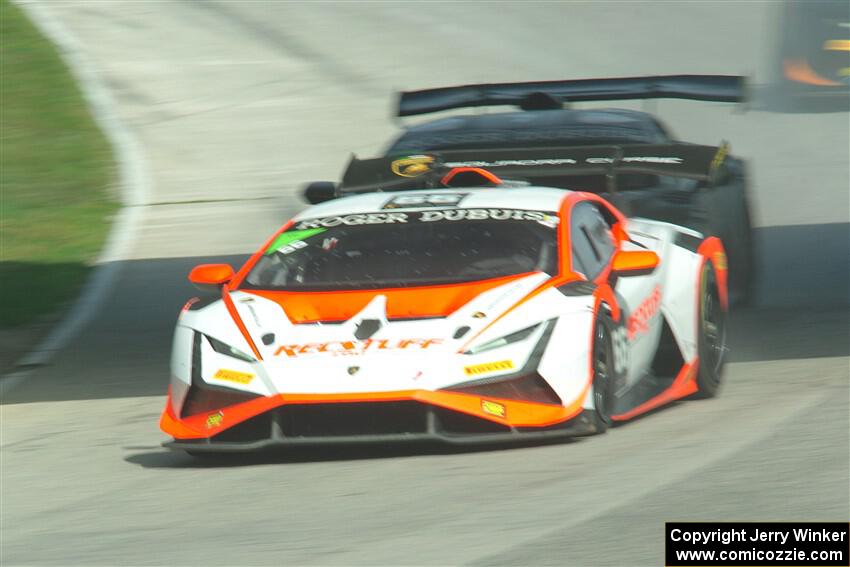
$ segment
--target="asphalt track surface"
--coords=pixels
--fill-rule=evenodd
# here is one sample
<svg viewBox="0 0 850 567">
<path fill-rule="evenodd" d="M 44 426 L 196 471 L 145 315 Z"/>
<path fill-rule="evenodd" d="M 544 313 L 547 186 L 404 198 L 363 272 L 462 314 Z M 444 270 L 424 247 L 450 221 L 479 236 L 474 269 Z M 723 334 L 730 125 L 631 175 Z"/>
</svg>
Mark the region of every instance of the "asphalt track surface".
<svg viewBox="0 0 850 567">
<path fill-rule="evenodd" d="M 140 236 L 96 319 L 58 356 L 4 396 L 2 411 L 2 564 L 133 565 L 444 564 L 662 565 L 664 522 L 670 520 L 847 520 L 850 514 L 848 372 L 848 119 L 847 113 L 775 113 L 755 108 L 744 114 L 722 105 L 663 101 L 653 106 L 682 138 L 706 144 L 729 138 L 736 153 L 750 160 L 762 267 L 759 303 L 734 316 L 726 386 L 716 400 L 679 403 L 599 436 L 574 442 L 468 451 L 409 446 L 308 450 L 210 465 L 161 449 L 157 422 L 164 400 L 171 329 L 181 304 L 193 293 L 184 276 L 193 264 L 221 258 L 236 263 L 303 204 L 295 197 L 301 181 L 335 178 L 351 150 L 368 156 L 395 132 L 388 118 L 392 90 L 471 82 L 671 73 L 746 73 L 766 81 L 775 19 L 771 3 L 367 4 L 133 2 L 44 2 L 79 40 L 118 102 L 120 116 L 142 142 L 154 184 Z"/>
</svg>

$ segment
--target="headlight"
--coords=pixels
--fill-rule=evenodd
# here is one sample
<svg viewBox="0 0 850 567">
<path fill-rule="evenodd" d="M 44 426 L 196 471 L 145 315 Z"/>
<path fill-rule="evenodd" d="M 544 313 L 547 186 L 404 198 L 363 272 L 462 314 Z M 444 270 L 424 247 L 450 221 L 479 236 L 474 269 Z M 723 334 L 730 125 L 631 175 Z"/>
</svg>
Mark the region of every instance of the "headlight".
<svg viewBox="0 0 850 567">
<path fill-rule="evenodd" d="M 260 397 L 258 394 L 207 384 L 202 380 L 202 367 L 201 344 L 202 337 L 205 337 L 217 352 L 237 358 L 244 357 L 254 361 L 243 353 L 196 331 L 193 337 L 191 375 L 191 383 L 183 403 L 180 414 L 182 418 L 211 411 Z"/>
<path fill-rule="evenodd" d="M 247 362 L 257 362 L 254 358 L 233 347 L 222 342 L 207 335 L 204 336 L 211 346 L 217 353 L 232 357 Z"/>
<path fill-rule="evenodd" d="M 474 346 L 463 352 L 463 354 L 477 354 L 486 351 L 502 347 L 525 339 L 531 335 L 542 323 L 539 323 L 523 329 L 488 342 L 478 346 Z"/>
</svg>

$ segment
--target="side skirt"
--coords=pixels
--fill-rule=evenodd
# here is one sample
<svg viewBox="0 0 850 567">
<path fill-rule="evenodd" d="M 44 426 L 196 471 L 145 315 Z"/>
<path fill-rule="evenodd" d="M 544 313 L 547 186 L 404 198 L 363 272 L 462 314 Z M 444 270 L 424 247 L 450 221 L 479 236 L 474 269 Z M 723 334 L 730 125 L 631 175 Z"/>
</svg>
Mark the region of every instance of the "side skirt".
<svg viewBox="0 0 850 567">
<path fill-rule="evenodd" d="M 695 372 L 697 366 L 696 361 L 686 364 L 665 318 L 659 346 L 649 372 L 629 390 L 616 400 L 612 417 L 616 421 L 627 420 L 674 400 L 691 394 L 696 391 Z"/>
</svg>

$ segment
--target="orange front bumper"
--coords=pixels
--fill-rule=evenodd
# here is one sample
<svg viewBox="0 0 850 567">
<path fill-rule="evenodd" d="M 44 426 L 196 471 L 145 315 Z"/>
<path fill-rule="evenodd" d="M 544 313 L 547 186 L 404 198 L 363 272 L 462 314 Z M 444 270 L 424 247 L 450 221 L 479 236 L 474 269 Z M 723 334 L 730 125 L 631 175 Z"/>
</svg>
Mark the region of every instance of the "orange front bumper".
<svg viewBox="0 0 850 567">
<path fill-rule="evenodd" d="M 388 392 L 332 394 L 279 394 L 255 399 L 206 413 L 180 418 L 173 413 L 170 392 L 159 425 L 163 431 L 177 440 L 210 438 L 246 421 L 276 408 L 289 405 L 413 401 L 469 415 L 512 428 L 545 428 L 565 422 L 575 417 L 581 412 L 587 389 L 567 406 L 484 397 L 447 391 L 412 390 Z"/>
</svg>

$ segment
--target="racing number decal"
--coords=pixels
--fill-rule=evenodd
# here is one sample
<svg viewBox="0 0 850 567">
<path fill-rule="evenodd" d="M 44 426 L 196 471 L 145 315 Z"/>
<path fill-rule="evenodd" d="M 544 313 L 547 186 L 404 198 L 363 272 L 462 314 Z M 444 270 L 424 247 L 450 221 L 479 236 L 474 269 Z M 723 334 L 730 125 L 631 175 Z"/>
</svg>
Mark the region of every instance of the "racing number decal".
<svg viewBox="0 0 850 567">
<path fill-rule="evenodd" d="M 277 250 L 280 253 L 285 254 L 289 254 L 293 252 L 298 249 L 306 247 L 307 243 L 301 240 L 291 242 L 291 243 L 282 247 Z"/>
<path fill-rule="evenodd" d="M 619 376 L 625 374 L 628 364 L 629 354 L 627 332 L 625 326 L 617 326 L 612 333 L 614 368 L 615 373 Z"/>
<path fill-rule="evenodd" d="M 382 209 L 410 208 L 427 207 L 436 207 L 457 206 L 469 193 L 440 193 L 438 194 L 402 195 L 394 197 L 385 204 Z"/>
</svg>

